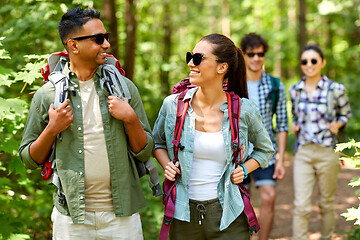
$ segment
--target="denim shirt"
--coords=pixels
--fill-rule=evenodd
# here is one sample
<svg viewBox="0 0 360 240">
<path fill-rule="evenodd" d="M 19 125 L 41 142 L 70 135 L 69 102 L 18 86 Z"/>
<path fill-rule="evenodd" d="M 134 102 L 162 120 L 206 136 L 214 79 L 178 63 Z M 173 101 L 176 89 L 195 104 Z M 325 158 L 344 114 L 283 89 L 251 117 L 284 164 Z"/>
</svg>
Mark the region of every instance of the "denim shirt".
<svg viewBox="0 0 360 240">
<path fill-rule="evenodd" d="M 145 206 L 145 200 L 135 164 L 131 159 L 135 157 L 141 161 L 146 161 L 152 154 L 154 143 L 151 129 L 146 116 L 140 96 L 136 87 L 129 79 L 124 78 L 130 92 L 131 96 L 129 103 L 134 110 L 147 136 L 147 141 L 145 146 L 140 152 L 136 153 L 132 152 L 128 143 L 124 123 L 110 115 L 108 108 L 107 99 L 100 85 L 101 67 L 99 67 L 93 77 L 94 79 L 96 91 L 99 96 L 99 102 L 104 131 L 106 147 L 109 162 L 113 203 L 115 215 L 118 217 L 123 216 L 130 216 Z M 84 223 L 85 217 L 85 187 L 84 148 L 82 110 L 79 81 L 75 74 L 66 67 L 63 73 L 68 76 L 70 85 L 74 87 L 75 92 L 69 94 L 70 102 L 73 112 L 74 117 L 72 122 L 68 128 L 62 132 L 61 138 L 57 138 L 56 143 L 56 158 L 57 170 L 66 199 L 66 205 L 59 205 L 57 190 L 55 189 L 53 197 L 54 204 L 61 213 L 65 215 L 70 215 L 75 224 L 80 224 Z M 19 151 L 21 159 L 26 167 L 32 169 L 39 167 L 35 161 L 31 158 L 29 151 L 30 146 L 39 136 L 47 125 L 49 121 L 48 111 L 50 104 L 54 102 L 54 86 L 49 82 L 39 88 L 34 96 L 31 104 L 28 117 Z"/>
<path fill-rule="evenodd" d="M 217 194 L 223 210 L 221 221 L 219 228 L 222 230 L 226 228 L 242 213 L 244 206 L 238 186 L 231 182 L 230 176 L 235 168 L 235 164 L 232 161 L 231 134 L 227 102 L 224 102 L 219 109 L 224 112 L 221 129 L 224 140 L 226 153 L 226 164 L 224 168 L 219 182 L 217 186 Z M 266 130 L 262 124 L 262 119 L 254 103 L 246 99 L 241 99 L 241 110 L 239 124 L 239 144 L 245 146 L 242 157 L 243 162 L 248 156 L 249 141 L 254 144 L 254 150 L 249 157 L 257 160 L 261 167 L 265 167 L 270 157 L 273 155 L 274 151 L 270 138 Z M 193 157 L 193 147 L 195 131 L 195 119 L 192 114 L 191 100 L 198 88 L 192 88 L 186 94 L 184 100 L 190 99 L 190 105 L 185 119 L 180 141 L 185 148 L 177 154 L 180 162 L 181 173 L 176 184 L 177 193 L 176 197 L 174 218 L 184 221 L 190 221 L 189 197 L 189 182 Z M 165 98 L 157 119 L 155 123 L 153 132 L 155 143 L 155 148 L 167 149 L 170 159 L 174 158 L 173 146 L 172 142 L 174 134 L 177 101 L 178 93 Z"/>
</svg>

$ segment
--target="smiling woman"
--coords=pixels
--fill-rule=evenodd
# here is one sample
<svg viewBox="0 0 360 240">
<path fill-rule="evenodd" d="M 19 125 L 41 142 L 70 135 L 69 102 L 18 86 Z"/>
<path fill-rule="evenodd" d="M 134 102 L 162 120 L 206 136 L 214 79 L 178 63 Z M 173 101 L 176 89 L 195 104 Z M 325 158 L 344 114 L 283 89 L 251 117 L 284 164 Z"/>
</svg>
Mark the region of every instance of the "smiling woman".
<svg viewBox="0 0 360 240">
<path fill-rule="evenodd" d="M 322 50 L 316 45 L 309 45 L 302 50 L 300 59 L 301 69 L 305 76 L 296 84 L 290 87 L 290 95 L 292 103 L 293 123 L 291 127 L 291 132 L 297 135 L 296 149 L 297 149 L 294 159 L 294 191 L 295 197 L 294 204 L 295 206 L 293 220 L 293 239 L 306 239 L 308 230 L 308 218 L 311 208 L 311 198 L 314 184 L 317 181 L 319 185 L 320 195 L 321 223 L 321 239 L 331 239 L 334 229 L 335 218 L 334 213 L 334 208 L 335 192 L 337 184 L 337 178 L 340 168 L 339 155 L 335 153 L 333 148 L 337 142 L 336 136 L 341 128 L 345 126 L 351 116 L 350 108 L 348 99 L 346 95 L 344 86 L 329 79 L 324 75 L 321 75 L 321 71 L 324 67 L 326 63 Z"/>
<path fill-rule="evenodd" d="M 241 51 L 228 37 L 217 34 L 212 34 L 202 38 L 186 56 L 186 62 L 190 70 L 190 82 L 198 86 L 187 91 L 183 101 L 190 103 L 185 115 L 182 134 L 180 139 L 183 149 L 175 156 L 174 152 L 177 148 L 173 140 L 177 110 L 177 104 L 180 94 L 174 94 L 165 98 L 154 127 L 155 150 L 154 155 L 165 171 L 166 180 L 176 185 L 176 194 L 175 209 L 171 226 L 165 220 L 159 239 L 168 239 L 164 229 L 170 229 L 170 239 L 195 239 L 250 239 L 250 228 L 257 229 L 256 224 L 249 226 L 248 219 L 244 212 L 244 203 L 237 184 L 241 184 L 248 174 L 260 166 L 264 167 L 273 153 L 272 143 L 267 132 L 263 126 L 260 115 L 253 103 L 248 100 L 247 88 L 245 76 L 245 62 Z M 227 100 L 226 93 L 223 89 L 223 81 L 227 81 L 227 91 L 241 96 L 241 111 L 238 122 L 239 130 L 237 134 L 242 136 L 238 146 L 243 146 L 239 164 L 238 158 L 233 160 L 231 121 L 231 106 L 233 101 Z M 249 141 L 255 145 L 254 151 L 250 154 L 247 150 Z M 249 157 L 247 162 L 242 161 Z"/>
</svg>

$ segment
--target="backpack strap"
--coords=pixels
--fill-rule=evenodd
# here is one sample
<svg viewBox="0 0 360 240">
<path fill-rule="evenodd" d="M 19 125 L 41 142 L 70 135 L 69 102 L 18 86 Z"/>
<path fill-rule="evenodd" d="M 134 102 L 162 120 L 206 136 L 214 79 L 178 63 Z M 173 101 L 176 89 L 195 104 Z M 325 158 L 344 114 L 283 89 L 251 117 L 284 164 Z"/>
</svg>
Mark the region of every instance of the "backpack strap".
<svg viewBox="0 0 360 240">
<path fill-rule="evenodd" d="M 278 78 L 272 77 L 274 76 L 268 75 L 270 76 L 271 86 L 271 90 L 266 98 L 269 99 L 271 98 L 272 104 L 272 113 L 275 114 L 276 112 L 278 102 L 280 93 L 280 79 Z"/>
<path fill-rule="evenodd" d="M 234 94 L 234 92 L 225 92 L 226 94 L 227 99 L 228 103 L 228 111 L 230 124 L 232 140 L 233 160 L 235 160 L 236 165 L 240 164 L 239 163 L 238 161 L 239 149 L 239 121 L 241 106 L 240 100 L 238 96 L 239 95 Z"/>
<path fill-rule="evenodd" d="M 228 110 L 232 139 L 233 156 L 233 160 L 236 168 L 242 161 L 242 155 L 246 149 L 243 143 L 239 149 L 239 121 L 241 109 L 241 101 L 238 95 L 237 95 L 232 92 L 226 92 L 228 103 Z M 247 190 L 243 184 L 238 184 L 239 190 L 241 194 L 243 200 L 244 206 L 244 212 L 247 217 L 249 222 L 249 226 L 250 234 L 254 232 L 259 232 L 260 226 L 257 220 L 255 212 L 251 204 L 250 196 Z M 240 154 L 240 159 L 239 157 Z"/>
<path fill-rule="evenodd" d="M 159 240 L 167 240 L 168 238 L 170 228 L 173 218 L 175 210 L 176 190 L 176 183 L 178 179 L 178 175 L 176 175 L 175 181 L 171 181 L 165 178 L 163 186 L 163 190 L 164 194 L 163 196 L 164 212 L 164 216 L 162 226 L 160 231 Z M 177 108 L 175 126 L 174 138 L 172 142 L 174 145 L 174 156 L 173 163 L 176 163 L 178 160 L 178 153 L 179 149 L 182 150 L 185 148 L 180 143 L 180 139 L 182 130 L 186 115 L 189 105 L 189 99 L 184 100 L 187 90 L 185 90 L 179 94 L 177 102 Z"/>
<path fill-rule="evenodd" d="M 189 105 L 189 99 L 188 99 L 184 101 L 184 98 L 187 91 L 184 91 L 179 94 L 177 102 L 177 109 L 176 116 L 175 129 L 174 138 L 172 142 L 174 145 L 174 157 L 173 161 L 174 163 L 179 160 L 178 159 L 178 153 L 179 149 L 182 150 L 185 148 L 181 145 L 180 140 L 181 133 L 186 115 Z"/>
<path fill-rule="evenodd" d="M 101 68 L 102 76 L 102 78 L 100 78 L 100 82 L 101 88 L 105 91 L 106 95 L 113 95 L 123 99 L 124 97 L 130 100 L 131 96 L 129 90 L 123 77 L 115 66 L 110 64 L 103 64 Z"/>
<path fill-rule="evenodd" d="M 333 90 L 332 86 L 334 82 L 334 81 L 329 79 L 329 82 L 327 90 L 327 113 L 326 111 L 328 122 L 331 123 L 334 119 L 333 111 L 334 105 L 334 88 Z"/>
</svg>

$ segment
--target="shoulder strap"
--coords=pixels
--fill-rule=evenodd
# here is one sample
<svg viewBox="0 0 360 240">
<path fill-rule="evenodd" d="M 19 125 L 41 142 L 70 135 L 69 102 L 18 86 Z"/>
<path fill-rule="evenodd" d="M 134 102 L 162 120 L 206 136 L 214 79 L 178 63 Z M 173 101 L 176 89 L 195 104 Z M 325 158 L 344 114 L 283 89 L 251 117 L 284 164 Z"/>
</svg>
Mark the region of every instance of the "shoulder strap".
<svg viewBox="0 0 360 240">
<path fill-rule="evenodd" d="M 102 89 L 109 94 L 112 95 L 122 98 L 124 97 L 128 99 L 131 99 L 131 95 L 125 81 L 123 77 L 115 66 L 111 64 L 103 64 L 101 68 L 102 76 L 100 80 L 100 84 Z"/>
<path fill-rule="evenodd" d="M 271 84 L 271 90 L 269 94 L 270 95 L 271 93 L 272 109 L 273 114 L 276 113 L 276 110 L 279 98 L 280 92 L 280 79 L 278 78 L 272 77 L 274 76 L 268 75 L 270 76 Z"/>
<path fill-rule="evenodd" d="M 334 88 L 333 90 L 332 86 L 334 82 L 334 81 L 329 79 L 329 82 L 327 90 L 327 110 L 326 115 L 327 113 L 327 118 L 330 124 L 334 119 L 333 112 L 334 104 L 333 99 L 334 101 Z"/>
<path fill-rule="evenodd" d="M 233 160 L 237 166 L 239 164 L 238 157 L 240 149 L 239 148 L 239 121 L 241 109 L 241 101 L 238 95 L 237 95 L 233 92 L 226 92 L 227 99 L 228 103 L 228 111 L 230 124 L 232 139 Z M 242 159 L 241 153 L 240 156 L 240 163 Z"/>
<path fill-rule="evenodd" d="M 298 111 L 300 99 L 300 95 L 301 93 L 299 89 L 295 86 L 295 94 L 294 101 L 293 105 L 294 103 L 293 109 L 294 107 L 293 116 L 293 121 L 296 125 L 297 124 L 298 116 L 299 115 L 297 115 L 299 111 Z"/>
<path fill-rule="evenodd" d="M 184 98 L 187 91 L 184 91 L 179 94 L 177 102 L 177 108 L 175 125 L 175 129 L 174 138 L 172 142 L 174 145 L 174 157 L 173 162 L 179 161 L 178 160 L 178 149 L 183 150 L 184 146 L 183 147 L 180 143 L 180 139 L 182 130 L 186 115 L 189 105 L 189 99 L 188 99 L 184 101 Z"/>
</svg>

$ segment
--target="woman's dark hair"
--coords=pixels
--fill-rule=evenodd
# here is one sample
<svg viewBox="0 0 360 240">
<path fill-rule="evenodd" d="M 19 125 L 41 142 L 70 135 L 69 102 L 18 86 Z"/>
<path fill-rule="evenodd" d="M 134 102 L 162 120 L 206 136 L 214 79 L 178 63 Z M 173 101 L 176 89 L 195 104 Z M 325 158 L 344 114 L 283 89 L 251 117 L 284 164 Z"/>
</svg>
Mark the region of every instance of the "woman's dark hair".
<svg viewBox="0 0 360 240">
<path fill-rule="evenodd" d="M 319 46 L 314 44 L 310 44 L 312 45 L 308 45 L 303 48 L 300 55 L 302 55 L 305 51 L 312 50 L 316 52 L 320 55 L 321 59 L 324 60 L 324 56 L 323 52 Z"/>
<path fill-rule="evenodd" d="M 263 46 L 263 47 L 265 54 L 268 50 L 268 44 L 266 40 L 261 36 L 259 34 L 253 33 L 249 33 L 243 37 L 240 44 L 242 51 L 246 52 L 249 49 L 247 48 L 253 49 L 258 47 Z"/>
<path fill-rule="evenodd" d="M 212 52 L 217 58 L 217 62 L 228 63 L 228 69 L 225 75 L 224 79 L 227 79 L 227 91 L 232 91 L 240 97 L 248 98 L 247 84 L 246 77 L 246 70 L 244 58 L 241 50 L 236 46 L 232 40 L 225 36 L 220 34 L 211 34 L 202 38 L 201 41 L 206 41 L 214 45 L 214 48 Z"/>
<path fill-rule="evenodd" d="M 73 8 L 67 11 L 62 17 L 59 23 L 58 28 L 59 33 L 62 43 L 66 46 L 65 40 L 67 40 L 68 36 L 72 33 L 81 29 L 85 23 L 92 19 L 100 19 L 100 12 L 94 9 L 83 9 L 79 7 L 75 8 Z"/>
</svg>

